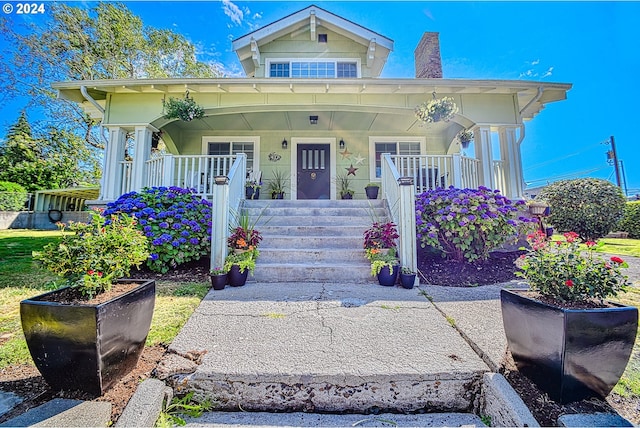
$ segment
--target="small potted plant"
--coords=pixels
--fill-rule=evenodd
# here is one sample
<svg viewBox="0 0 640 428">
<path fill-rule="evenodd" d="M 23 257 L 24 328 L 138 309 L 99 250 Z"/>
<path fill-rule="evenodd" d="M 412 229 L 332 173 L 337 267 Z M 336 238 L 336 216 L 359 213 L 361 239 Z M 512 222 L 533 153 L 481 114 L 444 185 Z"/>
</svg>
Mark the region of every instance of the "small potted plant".
<svg viewBox="0 0 640 428">
<path fill-rule="evenodd" d="M 396 241 L 399 237 L 396 225 L 392 222 L 374 222 L 371 227 L 364 232 L 364 249 L 380 249 L 384 253 L 388 252 L 388 249 L 395 248 L 396 246 Z"/>
<path fill-rule="evenodd" d="M 184 121 L 190 121 L 204 117 L 204 109 L 196 103 L 193 99 L 189 97 L 189 91 L 186 91 L 184 99 L 178 99 L 170 97 L 168 101 L 163 100 L 163 106 L 165 110 L 165 119 L 173 119 L 177 118 Z"/>
<path fill-rule="evenodd" d="M 288 179 L 283 172 L 278 170 L 273 170 L 273 178 L 269 180 L 268 189 L 271 195 L 271 199 L 284 199 L 286 184 Z"/>
<path fill-rule="evenodd" d="M 628 285 L 627 279 L 620 270 L 628 265 L 616 255 L 606 260 L 593 254 L 598 244 L 589 241 L 583 245 L 575 232 L 565 233 L 563 240 L 549 241 L 543 231 L 539 230 L 527 236 L 531 249 L 515 261 L 520 276 L 528 280 L 531 291 L 501 290 L 501 302 L 504 327 L 509 348 L 519 371 L 534 381 L 556 401 L 566 403 L 593 396 L 606 397 L 624 372 L 635 341 L 638 319 L 637 308 L 605 301 Z"/>
<path fill-rule="evenodd" d="M 368 183 L 365 187 L 365 192 L 368 199 L 377 199 L 379 191 L 380 185 L 379 183 L 375 182 L 370 182 L 372 183 Z"/>
<path fill-rule="evenodd" d="M 246 199 L 259 199 L 260 193 L 260 189 L 262 184 L 260 181 L 256 180 L 247 180 L 245 184 L 245 195 Z"/>
<path fill-rule="evenodd" d="M 414 286 L 417 273 L 409 267 L 403 265 L 400 272 L 400 281 L 402 286 L 407 289 L 412 289 Z"/>
<path fill-rule="evenodd" d="M 55 390 L 80 390 L 96 396 L 104 393 L 109 387 L 135 367 L 143 349 L 150 326 L 155 302 L 155 281 L 126 279 L 132 266 L 138 266 L 150 256 L 145 236 L 136 226 L 136 219 L 125 214 L 103 217 L 93 210 L 90 214 L 90 223 L 73 223 L 68 227 L 73 233 L 64 233 L 59 241 L 47 245 L 34 257 L 48 269 L 62 278 L 62 288 L 20 302 L 21 322 L 26 341 L 34 363 L 48 384 Z M 59 225 L 64 232 L 65 225 Z"/>
<path fill-rule="evenodd" d="M 434 98 L 430 101 L 419 104 L 415 109 L 415 114 L 417 118 L 426 123 L 433 123 L 441 121 L 450 121 L 458 111 L 458 109 L 452 97 L 445 97 L 438 99 L 435 98 L 435 92 L 433 95 Z"/>
<path fill-rule="evenodd" d="M 341 199 L 353 199 L 354 192 L 351 188 L 351 180 L 348 176 L 343 174 L 339 174 L 336 178 L 336 182 L 337 182 Z"/>
<path fill-rule="evenodd" d="M 256 259 L 258 257 L 259 253 L 257 249 L 252 250 L 241 253 L 231 253 L 226 257 L 223 269 L 227 274 L 227 279 L 230 286 L 236 287 L 245 285 L 249 273 L 254 274 Z"/>
<path fill-rule="evenodd" d="M 399 271 L 399 261 L 396 256 L 394 248 L 387 253 L 383 253 L 378 249 L 374 249 L 367 250 L 366 255 L 371 264 L 371 275 L 377 277 L 379 284 L 383 286 L 391 286 L 395 285 Z"/>
<path fill-rule="evenodd" d="M 227 272 L 225 272 L 224 268 L 220 267 L 215 267 L 210 270 L 210 275 L 212 287 L 215 290 L 220 290 L 224 289 L 227 282 Z"/>
</svg>

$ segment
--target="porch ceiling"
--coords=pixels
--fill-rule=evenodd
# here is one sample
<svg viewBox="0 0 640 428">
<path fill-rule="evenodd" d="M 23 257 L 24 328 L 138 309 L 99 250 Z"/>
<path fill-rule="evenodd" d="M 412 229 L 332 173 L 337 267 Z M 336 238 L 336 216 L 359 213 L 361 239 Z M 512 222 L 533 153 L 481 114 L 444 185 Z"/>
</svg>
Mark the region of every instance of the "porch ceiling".
<svg viewBox="0 0 640 428">
<path fill-rule="evenodd" d="M 225 114 L 206 116 L 199 120 L 190 122 L 174 121 L 171 125 L 181 131 L 215 131 L 219 130 L 230 131 L 299 131 L 320 132 L 341 131 L 350 132 L 354 131 L 392 133 L 420 132 L 426 125 L 417 120 L 413 114 L 405 112 L 401 114 L 346 111 L 329 110 L 325 111 L 280 111 Z M 428 124 L 431 131 L 447 128 L 448 124 Z M 310 124 L 309 116 L 318 116 L 318 123 L 314 125 Z"/>
</svg>

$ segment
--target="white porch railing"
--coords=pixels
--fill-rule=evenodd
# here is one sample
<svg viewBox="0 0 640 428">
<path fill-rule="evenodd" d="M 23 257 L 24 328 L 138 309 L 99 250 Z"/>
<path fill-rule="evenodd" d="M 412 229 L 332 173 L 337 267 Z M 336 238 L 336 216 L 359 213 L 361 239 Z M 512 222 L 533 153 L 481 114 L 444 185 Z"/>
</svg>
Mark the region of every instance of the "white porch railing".
<svg viewBox="0 0 640 428">
<path fill-rule="evenodd" d="M 434 189 L 439 187 L 446 188 L 452 185 L 459 188 L 478 188 L 478 160 L 457 155 L 394 155 L 390 157 L 397 169 L 400 176 L 413 178 L 417 195 L 427 190 Z"/>
<path fill-rule="evenodd" d="M 132 172 L 133 162 L 131 161 L 120 161 L 121 175 L 121 183 L 120 194 L 124 194 L 131 191 Z"/>
<path fill-rule="evenodd" d="M 389 154 L 383 154 L 381 159 L 382 171 L 382 184 L 383 198 L 387 201 L 392 218 L 398 227 L 399 243 L 398 247 L 399 255 L 402 265 L 409 267 L 415 272 L 417 268 L 416 225 L 415 218 L 415 196 L 416 192 L 413 180 L 407 176 L 402 176 L 394 162 L 394 157 Z"/>
<path fill-rule="evenodd" d="M 506 187 L 506 181 L 504 172 L 504 161 L 500 160 L 493 160 L 493 170 L 494 184 L 495 184 L 494 188 L 501 190 L 502 194 L 506 194 L 508 190 Z"/>
<path fill-rule="evenodd" d="M 217 156 L 209 155 L 165 155 L 160 157 L 147 161 L 147 169 L 146 186 L 150 187 L 157 186 L 175 186 L 196 189 L 197 194 L 206 199 L 212 199 L 214 176 L 228 176 L 236 155 Z"/>
</svg>

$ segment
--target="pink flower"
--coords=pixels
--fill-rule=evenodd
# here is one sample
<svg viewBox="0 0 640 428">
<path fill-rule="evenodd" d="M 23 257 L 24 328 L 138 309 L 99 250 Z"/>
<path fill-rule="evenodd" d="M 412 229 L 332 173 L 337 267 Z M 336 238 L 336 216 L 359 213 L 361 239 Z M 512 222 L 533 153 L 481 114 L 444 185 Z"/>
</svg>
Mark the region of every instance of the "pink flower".
<svg viewBox="0 0 640 428">
<path fill-rule="evenodd" d="M 624 260 L 619 257 L 615 256 L 614 256 L 609 259 L 615 263 L 620 264 L 624 263 Z"/>
<path fill-rule="evenodd" d="M 572 243 L 576 241 L 578 237 L 578 234 L 574 232 L 568 232 L 563 235 L 568 243 Z"/>
<path fill-rule="evenodd" d="M 569 287 L 573 287 L 574 286 L 574 282 L 570 279 L 569 278 L 566 282 L 565 280 L 565 285 Z"/>
<path fill-rule="evenodd" d="M 592 247 L 596 245 L 596 242 L 592 241 L 587 241 L 585 244 L 588 248 Z"/>
</svg>

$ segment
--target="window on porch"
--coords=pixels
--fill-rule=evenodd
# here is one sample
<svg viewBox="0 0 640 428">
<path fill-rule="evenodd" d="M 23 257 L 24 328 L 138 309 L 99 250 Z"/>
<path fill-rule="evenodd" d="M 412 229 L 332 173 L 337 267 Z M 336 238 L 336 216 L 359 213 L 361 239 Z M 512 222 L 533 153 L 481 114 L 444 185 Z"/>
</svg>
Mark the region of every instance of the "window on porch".
<svg viewBox="0 0 640 428">
<path fill-rule="evenodd" d="M 371 169 L 375 171 L 375 178 L 381 178 L 381 155 L 384 153 L 389 153 L 393 155 L 399 154 L 402 155 L 419 155 L 421 152 L 421 143 L 418 141 L 402 141 L 384 142 L 380 141 L 374 143 L 374 154 L 375 152 L 374 161 L 376 165 Z"/>
<path fill-rule="evenodd" d="M 207 153 L 209 155 L 235 155 L 241 153 L 245 153 L 247 157 L 246 167 L 247 165 L 247 171 L 252 171 L 256 165 L 254 165 L 255 152 L 256 148 L 254 142 L 233 142 L 208 142 Z"/>
</svg>

